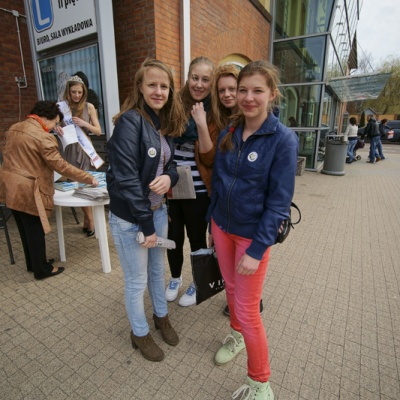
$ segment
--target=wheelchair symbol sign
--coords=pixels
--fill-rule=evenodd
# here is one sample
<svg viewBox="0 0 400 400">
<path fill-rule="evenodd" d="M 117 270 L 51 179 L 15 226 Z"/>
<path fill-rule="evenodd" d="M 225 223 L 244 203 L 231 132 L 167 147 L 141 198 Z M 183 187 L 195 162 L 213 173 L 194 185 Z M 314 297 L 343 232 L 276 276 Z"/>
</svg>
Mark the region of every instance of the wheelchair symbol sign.
<svg viewBox="0 0 400 400">
<path fill-rule="evenodd" d="M 31 7 L 34 25 L 36 31 L 39 32 L 43 31 L 49 28 L 53 25 L 53 19 L 52 0 L 31 0 Z"/>
</svg>

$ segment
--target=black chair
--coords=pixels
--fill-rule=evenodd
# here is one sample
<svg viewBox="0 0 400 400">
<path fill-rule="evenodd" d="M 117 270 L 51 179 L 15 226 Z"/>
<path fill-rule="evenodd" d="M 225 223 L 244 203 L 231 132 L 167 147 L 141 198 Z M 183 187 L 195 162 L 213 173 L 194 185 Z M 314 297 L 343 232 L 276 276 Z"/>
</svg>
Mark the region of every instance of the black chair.
<svg viewBox="0 0 400 400">
<path fill-rule="evenodd" d="M 15 264 L 11 243 L 8 231 L 7 224 L 7 220 L 8 220 L 12 213 L 11 212 L 5 205 L 0 203 L 0 229 L 4 229 L 9 253 L 10 259 L 11 264 Z"/>
</svg>

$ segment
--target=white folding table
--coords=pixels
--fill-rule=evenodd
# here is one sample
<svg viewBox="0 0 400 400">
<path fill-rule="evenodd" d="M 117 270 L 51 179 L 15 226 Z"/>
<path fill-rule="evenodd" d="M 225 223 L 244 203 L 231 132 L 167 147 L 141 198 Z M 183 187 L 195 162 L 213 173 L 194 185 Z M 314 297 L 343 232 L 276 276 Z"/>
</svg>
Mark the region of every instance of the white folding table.
<svg viewBox="0 0 400 400">
<path fill-rule="evenodd" d="M 101 253 L 102 268 L 104 273 L 109 273 L 111 269 L 106 223 L 105 218 L 104 205 L 109 204 L 109 199 L 98 201 L 85 199 L 73 196 L 73 190 L 64 192 L 63 191 L 55 190 L 54 200 L 57 228 L 60 256 L 60 261 L 66 261 L 65 247 L 63 227 L 62 207 L 85 207 L 89 206 L 92 207 L 96 236 L 99 241 L 100 255 Z"/>
</svg>

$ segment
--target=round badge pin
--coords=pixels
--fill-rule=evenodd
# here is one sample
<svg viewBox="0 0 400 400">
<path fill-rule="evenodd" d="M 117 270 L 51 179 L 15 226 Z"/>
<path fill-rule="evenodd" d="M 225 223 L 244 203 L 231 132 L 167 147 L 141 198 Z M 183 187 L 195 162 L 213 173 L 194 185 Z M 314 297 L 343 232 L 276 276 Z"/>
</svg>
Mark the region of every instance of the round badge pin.
<svg viewBox="0 0 400 400">
<path fill-rule="evenodd" d="M 247 159 L 248 157 L 248 161 L 253 162 L 257 160 L 258 156 L 259 155 L 255 152 L 251 152 L 250 154 L 249 152 Z"/>
<path fill-rule="evenodd" d="M 154 147 L 150 147 L 152 148 L 149 148 L 148 153 L 149 157 L 154 158 L 156 156 L 157 152 L 155 148 Z"/>
</svg>

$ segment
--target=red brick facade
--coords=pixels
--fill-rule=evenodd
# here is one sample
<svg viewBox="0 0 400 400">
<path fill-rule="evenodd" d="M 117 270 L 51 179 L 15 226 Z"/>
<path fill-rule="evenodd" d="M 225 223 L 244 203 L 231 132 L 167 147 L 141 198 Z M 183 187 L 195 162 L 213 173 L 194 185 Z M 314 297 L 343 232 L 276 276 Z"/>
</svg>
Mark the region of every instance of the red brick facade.
<svg viewBox="0 0 400 400">
<path fill-rule="evenodd" d="M 198 0 L 191 2 L 192 6 L 191 13 L 191 22 L 192 56 L 205 55 L 217 63 L 223 58 L 231 54 L 237 54 L 245 57 L 251 60 L 260 59 L 269 59 L 270 23 L 255 7 L 251 1 L 236 0 L 226 1 Z"/>
<path fill-rule="evenodd" d="M 180 44 L 180 6 L 181 0 L 139 0 L 135 1 L 122 0 L 113 3 L 116 44 L 119 87 L 121 102 L 125 99 L 129 92 L 134 73 L 141 62 L 147 57 L 155 57 L 166 62 L 173 70 L 176 84 L 179 88 L 181 80 Z M 270 30 L 271 16 L 266 13 L 262 14 L 250 0 L 232 0 L 228 2 L 220 2 L 212 0 L 197 0 L 190 2 L 191 8 L 191 54 L 192 58 L 203 55 L 208 57 L 217 64 L 222 59 L 229 55 L 236 54 L 251 60 L 269 58 Z"/>
<path fill-rule="evenodd" d="M 125 99 L 131 89 L 133 77 L 137 68 L 146 57 L 156 57 L 166 62 L 173 70 L 177 87 L 180 87 L 181 77 L 180 9 L 181 0 L 119 0 L 113 2 L 114 22 L 120 102 Z M 258 59 L 268 59 L 269 53 L 271 16 L 266 12 L 261 12 L 256 6 L 259 0 L 232 0 L 228 2 L 211 0 L 191 0 L 191 58 L 201 55 L 207 56 L 217 64 L 220 60 L 229 55 L 236 54 L 251 60 Z M 0 74 L 0 91 L 1 95 L 0 114 L 0 134 L 12 124 L 24 118 L 37 100 L 37 93 L 26 18 L 21 16 L 18 19 L 28 88 L 19 90 L 14 78 L 23 76 L 22 62 L 19 47 L 16 19 L 11 12 L 0 10 L 0 41 L 1 45 L 0 58 L 1 67 Z M 22 0 L 0 0 L 0 8 L 10 11 L 15 10 L 22 15 L 26 14 Z M 21 101 L 21 113 L 18 107 Z"/>
<path fill-rule="evenodd" d="M 21 114 L 21 120 L 24 120 L 26 116 L 32 108 L 37 99 L 37 92 L 33 69 L 33 65 L 29 38 L 24 6 L 21 0 L 10 1 L 0 0 L 0 42 L 1 46 L 0 57 L 0 93 L 1 97 L 0 108 L 0 141 L 4 132 L 14 123 L 18 122 Z M 12 13 L 4 10 L 15 11 L 24 16 L 17 17 L 22 45 L 22 50 L 28 87 L 19 89 L 14 77 L 23 77 L 23 69 L 18 35 L 16 18 Z"/>
</svg>

